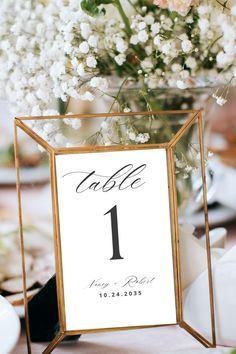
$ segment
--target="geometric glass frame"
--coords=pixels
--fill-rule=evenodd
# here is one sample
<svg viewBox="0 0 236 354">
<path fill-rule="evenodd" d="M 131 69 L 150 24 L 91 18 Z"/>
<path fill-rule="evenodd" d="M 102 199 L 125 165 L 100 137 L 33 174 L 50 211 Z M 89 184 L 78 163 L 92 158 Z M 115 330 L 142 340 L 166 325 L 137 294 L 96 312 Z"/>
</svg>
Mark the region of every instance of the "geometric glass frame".
<svg viewBox="0 0 236 354">
<path fill-rule="evenodd" d="M 166 111 L 144 112 L 114 113 L 57 116 L 31 117 L 15 118 L 15 161 L 17 180 L 17 190 L 19 214 L 19 221 L 20 239 L 22 259 L 23 281 L 25 314 L 28 352 L 31 353 L 31 347 L 27 300 L 24 248 L 24 234 L 22 216 L 21 189 L 20 174 L 18 131 L 20 129 L 46 150 L 49 154 L 51 187 L 54 231 L 54 241 L 56 272 L 56 278 L 59 318 L 59 332 L 43 352 L 49 353 L 67 336 L 85 333 L 137 328 L 154 327 L 158 326 L 142 326 L 89 330 L 71 331 L 66 328 L 63 280 L 62 261 L 58 199 L 56 167 L 56 156 L 60 155 L 101 152 L 154 149 L 165 149 L 167 158 L 169 191 L 169 198 L 171 218 L 172 249 L 173 253 L 176 311 L 176 323 L 169 325 L 178 325 L 187 331 L 206 347 L 215 347 L 216 343 L 215 334 L 214 306 L 212 277 L 211 258 L 209 235 L 205 163 L 205 159 L 203 135 L 203 121 L 201 112 L 193 110 L 185 110 L 183 111 Z M 207 263 L 210 309 L 211 326 L 212 342 L 207 339 L 183 319 L 183 291 L 181 281 L 179 238 L 179 220 L 177 200 L 175 164 L 174 151 L 176 145 L 184 135 L 195 123 L 198 128 L 198 134 L 200 153 L 200 162 L 202 183 L 203 203 L 205 221 L 206 241 Z M 132 116 L 139 115 L 162 115 L 165 114 L 171 115 L 182 114 L 188 114 L 188 117 L 176 134 L 166 143 L 156 144 L 124 145 L 100 146 L 96 145 L 69 147 L 53 147 L 26 124 L 28 120 L 44 120 L 70 118 L 71 119 L 75 118 L 86 119 L 104 117 L 106 118 Z"/>
</svg>

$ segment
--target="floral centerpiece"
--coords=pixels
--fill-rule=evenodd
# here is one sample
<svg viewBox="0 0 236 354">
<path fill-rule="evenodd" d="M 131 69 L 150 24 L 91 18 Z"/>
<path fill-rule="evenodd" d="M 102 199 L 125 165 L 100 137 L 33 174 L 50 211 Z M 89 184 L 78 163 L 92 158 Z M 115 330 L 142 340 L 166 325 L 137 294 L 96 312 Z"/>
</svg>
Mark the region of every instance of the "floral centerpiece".
<svg viewBox="0 0 236 354">
<path fill-rule="evenodd" d="M 16 2 L 12 0 L 3 0 L 1 4 L 0 27 L 1 50 L 0 54 L 1 90 L 15 107 L 17 113 L 38 114 L 51 108 L 54 97 L 66 102 L 70 97 L 92 101 L 96 92 L 105 93 L 109 87 L 108 76 L 120 81 L 131 80 L 139 83 L 142 88 L 151 90 L 156 88 L 169 87 L 183 89 L 221 83 L 228 85 L 234 79 L 236 60 L 235 51 L 236 23 L 235 25 L 236 4 L 231 7 L 230 1 L 216 0 L 207 1 L 159 0 L 128 0 L 121 2 L 117 0 L 51 0 L 20 0 Z M 223 103 L 226 97 L 217 92 L 218 102 Z"/>
<path fill-rule="evenodd" d="M 109 0 L 6 0 L 2 0 L 0 7 L 0 83 L 1 91 L 8 100 L 15 115 L 45 115 L 56 114 L 54 107 L 55 98 L 60 101 L 60 113 L 65 112 L 70 98 L 91 101 L 98 95 L 111 97 L 114 101 L 109 108 L 127 112 L 133 108 L 128 95 L 123 93 L 129 87 L 136 87 L 135 97 L 141 107 L 148 111 L 167 107 L 164 103 L 160 106 L 156 97 L 156 89 L 183 90 L 179 102 L 174 93 L 175 108 L 189 108 L 188 101 L 182 99 L 187 89 L 221 85 L 214 93 L 218 105 L 226 103 L 229 86 L 233 83 L 236 73 L 236 2 L 227 0 Z M 145 124 L 137 125 L 130 119 L 123 125 L 119 143 L 143 143 L 160 141 L 160 135 L 169 134 L 168 122 L 161 122 L 156 130 L 157 134 L 152 135 L 152 131 Z M 38 126 L 38 133 L 44 135 L 56 146 L 61 146 L 66 144 L 62 126 L 54 126 L 51 122 Z M 93 143 L 115 143 L 110 139 L 106 140 L 108 125 L 104 122 L 98 132 Z M 195 168 L 195 156 L 191 156 L 187 164 L 181 153 L 178 157 L 181 170 L 186 176 L 190 167 Z M 80 123 L 66 118 L 61 124 L 76 129 L 80 128 Z M 146 120 L 150 124 L 150 116 Z"/>
<path fill-rule="evenodd" d="M 107 91 L 109 83 L 120 78 L 121 84 L 132 79 L 145 91 L 163 87 L 185 89 L 189 87 L 198 87 L 220 83 L 225 84 L 224 92 L 216 91 L 218 103 L 223 104 L 228 84 L 232 82 L 235 74 L 236 57 L 235 53 L 236 25 L 236 3 L 220 0 L 154 0 L 128 0 L 124 1 L 116 0 L 17 0 L 2 0 L 0 7 L 0 74 L 1 92 L 6 95 L 14 108 L 16 114 L 28 114 L 37 115 L 51 108 L 54 97 L 66 102 L 71 98 L 93 101 L 95 93 L 103 93 Z"/>
</svg>

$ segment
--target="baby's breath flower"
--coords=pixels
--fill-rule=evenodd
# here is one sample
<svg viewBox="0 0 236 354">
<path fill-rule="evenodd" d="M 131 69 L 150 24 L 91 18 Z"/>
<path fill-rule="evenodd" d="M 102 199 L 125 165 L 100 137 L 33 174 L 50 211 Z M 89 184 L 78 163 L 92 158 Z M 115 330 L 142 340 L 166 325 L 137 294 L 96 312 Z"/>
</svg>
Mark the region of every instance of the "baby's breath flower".
<svg viewBox="0 0 236 354">
<path fill-rule="evenodd" d="M 79 51 L 83 54 L 87 54 L 89 51 L 89 45 L 87 41 L 82 41 L 84 42 L 80 43 L 79 47 Z"/>
<path fill-rule="evenodd" d="M 108 87 L 108 83 L 106 79 L 101 77 L 93 77 L 90 81 L 90 83 L 91 87 L 96 88 L 102 91 L 105 91 Z"/>
<path fill-rule="evenodd" d="M 153 62 L 152 59 L 148 57 L 149 58 L 145 58 L 141 63 L 141 68 L 142 66 L 143 70 L 148 71 L 152 70 L 154 65 L 153 66 Z"/>
<path fill-rule="evenodd" d="M 81 34 L 84 39 L 88 39 L 88 38 L 91 33 L 91 29 L 90 24 L 85 22 L 86 23 L 81 23 L 80 26 L 81 30 Z"/>
<path fill-rule="evenodd" d="M 126 60 L 126 56 L 124 54 L 120 54 L 114 57 L 114 58 L 116 62 L 119 66 L 123 65 L 123 64 Z"/>
<path fill-rule="evenodd" d="M 180 64 L 175 63 L 175 64 L 172 65 L 171 68 L 174 73 L 179 72 L 183 69 L 182 68 Z"/>
<path fill-rule="evenodd" d="M 210 24 L 207 18 L 200 18 L 198 23 L 201 33 L 204 34 L 206 33 L 210 25 Z"/>
<path fill-rule="evenodd" d="M 65 145 L 63 144 L 67 141 L 66 140 L 65 136 L 61 133 L 57 133 L 54 138 L 56 144 L 60 146 Z"/>
<path fill-rule="evenodd" d="M 101 123 L 101 128 L 106 131 L 108 130 L 109 126 L 108 122 L 105 120 Z"/>
<path fill-rule="evenodd" d="M 136 134 L 135 133 L 131 131 L 132 132 L 128 132 L 128 136 L 131 141 L 135 141 L 136 139 Z"/>
<path fill-rule="evenodd" d="M 153 25 L 154 21 L 154 19 L 153 15 L 149 14 L 144 17 L 144 22 L 148 25 Z"/>
<path fill-rule="evenodd" d="M 221 106 L 223 106 L 227 101 L 228 100 L 222 97 L 217 97 L 216 99 L 216 103 Z"/>
<path fill-rule="evenodd" d="M 236 5 L 235 5 L 231 8 L 231 12 L 232 16 L 236 16 Z"/>
<path fill-rule="evenodd" d="M 87 91 L 84 93 L 79 95 L 78 98 L 84 101 L 88 101 L 92 102 L 94 100 L 94 96 L 91 92 Z"/>
<path fill-rule="evenodd" d="M 159 33 L 161 27 L 160 23 L 156 22 L 151 25 L 151 30 L 154 35 L 158 33 Z"/>
<path fill-rule="evenodd" d="M 156 46 L 159 47 L 161 43 L 161 37 L 158 35 L 155 36 L 153 41 Z"/>
<path fill-rule="evenodd" d="M 143 144 L 149 141 L 150 137 L 149 133 L 139 133 L 136 137 L 135 141 L 138 143 L 142 143 Z"/>
<path fill-rule="evenodd" d="M 86 59 L 86 63 L 88 67 L 92 68 L 96 68 L 97 64 L 97 61 L 94 56 L 90 55 L 92 56 L 88 56 Z"/>
<path fill-rule="evenodd" d="M 193 167 L 189 165 L 185 166 L 185 169 L 186 173 L 189 173 L 193 171 Z"/>
<path fill-rule="evenodd" d="M 123 53 L 127 50 L 128 46 L 126 42 L 121 38 L 118 38 L 116 41 L 116 48 L 119 53 Z"/>
<path fill-rule="evenodd" d="M 146 30 L 140 30 L 142 31 L 138 32 L 138 38 L 139 42 L 143 43 L 147 42 L 148 38 L 148 34 Z"/>
<path fill-rule="evenodd" d="M 197 67 L 197 63 L 195 59 L 196 58 L 190 57 L 187 58 L 185 63 L 187 67 L 191 69 L 195 69 Z"/>
<path fill-rule="evenodd" d="M 63 121 L 65 124 L 71 127 L 76 130 L 78 130 L 81 126 L 81 119 L 75 118 L 64 118 Z"/>
<path fill-rule="evenodd" d="M 138 24 L 138 28 L 140 31 L 146 28 L 146 23 L 143 21 Z"/>
<path fill-rule="evenodd" d="M 183 83 L 185 82 L 181 80 L 177 80 L 176 85 L 179 89 L 186 89 L 187 87 L 185 83 Z"/>
<path fill-rule="evenodd" d="M 88 42 L 89 46 L 96 48 L 98 44 L 98 37 L 95 35 L 90 35 L 88 39 Z"/>
<path fill-rule="evenodd" d="M 77 67 L 77 71 L 80 76 L 83 77 L 85 75 L 85 71 L 84 64 L 83 63 L 79 63 Z"/>
<path fill-rule="evenodd" d="M 212 96 L 216 101 L 216 102 L 219 106 L 223 106 L 226 102 L 227 104 L 227 99 L 229 92 L 229 84 L 227 85 L 221 89 L 222 88 L 218 88 L 212 95 Z"/>
<path fill-rule="evenodd" d="M 53 124 L 49 122 L 50 123 L 46 123 L 43 127 L 43 129 L 45 132 L 50 134 L 50 133 L 54 132 L 54 128 L 55 129 Z"/>
<path fill-rule="evenodd" d="M 130 39 L 130 43 L 134 45 L 136 45 L 137 44 L 139 40 L 138 35 L 132 35 Z"/>
<path fill-rule="evenodd" d="M 183 52 L 186 53 L 190 52 L 192 48 L 192 44 L 191 41 L 186 39 L 187 40 L 183 40 L 181 44 Z"/>
</svg>

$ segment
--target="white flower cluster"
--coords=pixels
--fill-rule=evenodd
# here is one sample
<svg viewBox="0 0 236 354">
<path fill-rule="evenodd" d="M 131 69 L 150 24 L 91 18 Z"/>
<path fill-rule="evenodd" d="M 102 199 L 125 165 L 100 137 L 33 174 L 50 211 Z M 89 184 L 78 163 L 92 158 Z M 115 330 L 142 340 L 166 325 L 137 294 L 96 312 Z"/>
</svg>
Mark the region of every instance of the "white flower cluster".
<svg viewBox="0 0 236 354">
<path fill-rule="evenodd" d="M 108 88 L 107 76 L 111 76 L 116 73 L 123 78 L 131 77 L 151 89 L 167 86 L 181 89 L 215 82 L 216 78 L 223 83 L 229 82 L 236 74 L 236 5 L 232 7 L 231 12 L 225 11 L 212 0 L 202 0 L 200 6 L 194 8 L 184 17 L 177 14 L 168 17 L 167 11 L 157 7 L 151 11 L 148 4 L 142 7 L 134 2 L 137 12 L 130 16 L 130 34 L 126 29 L 122 19 L 111 19 L 104 16 L 93 18 L 84 13 L 80 8 L 80 0 L 52 0 L 48 1 L 36 0 L 1 0 L 0 9 L 0 88 L 14 108 L 14 115 L 33 115 L 53 107 L 54 100 L 59 98 L 65 102 L 70 98 L 92 101 L 96 92 L 104 93 Z"/>
<path fill-rule="evenodd" d="M 134 131 L 130 131 L 129 133 L 128 131 L 128 136 L 131 141 L 139 144 L 139 143 L 143 144 L 149 141 L 150 137 L 149 133 L 140 133 L 136 134 Z"/>
<path fill-rule="evenodd" d="M 222 8 L 213 5 L 208 3 L 208 5 L 202 5 L 197 8 L 195 16 L 200 17 L 196 21 L 191 13 L 185 18 L 177 17 L 173 18 L 162 14 L 159 18 L 152 12 L 142 16 L 140 15 L 133 16 L 131 26 L 134 33 L 131 37 L 130 43 L 141 45 L 146 54 L 145 58 L 141 62 L 141 69 L 139 73 L 144 79 L 144 81 L 150 89 L 166 86 L 171 87 L 176 87 L 183 89 L 200 85 L 208 80 L 210 84 L 221 82 L 226 83 L 235 75 L 236 57 L 236 23 L 235 19 L 232 15 L 236 13 L 235 6 L 232 9 L 231 14 L 222 12 Z M 205 77 L 205 81 L 200 79 Z"/>
<path fill-rule="evenodd" d="M 176 171 L 174 172 L 177 174 L 181 174 L 185 180 L 186 179 L 187 179 L 191 173 L 195 170 L 195 167 L 191 166 L 187 160 L 182 156 L 180 158 L 175 155 L 175 157 L 174 158 Z"/>
<path fill-rule="evenodd" d="M 189 141 L 188 148 L 185 152 L 180 151 L 176 151 L 174 158 L 175 166 L 175 171 L 176 175 L 180 176 L 184 179 L 192 178 L 192 177 L 195 172 L 199 172 L 199 171 L 201 164 L 201 156 L 200 147 L 198 143 L 194 143 L 190 142 Z M 207 166 L 209 159 L 213 156 L 212 152 L 206 149 L 205 148 L 204 154 L 205 158 L 204 160 L 205 166 Z"/>
<path fill-rule="evenodd" d="M 81 126 L 81 119 L 77 118 L 69 118 L 70 112 L 68 118 L 60 119 L 54 118 L 56 119 L 39 119 L 27 120 L 26 123 L 31 129 L 45 141 L 50 145 L 54 147 L 70 147 L 74 144 L 70 141 L 71 139 L 67 135 L 66 130 L 67 126 L 69 129 L 78 130 Z M 58 112 L 54 110 L 46 110 L 41 112 L 40 116 L 54 116 L 58 115 Z M 39 146 L 40 152 L 45 150 Z"/>
<path fill-rule="evenodd" d="M 21 0 L 3 0 L 0 5 L 0 88 L 9 101 L 15 115 L 38 115 L 49 108 L 55 106 L 54 101 L 59 98 L 65 102 L 71 97 L 92 101 L 94 97 L 89 88 L 88 76 L 94 76 L 97 72 L 97 56 L 98 36 L 93 28 L 94 20 L 79 9 L 79 0 L 71 0 L 66 3 L 62 0 L 53 0 L 44 5 L 41 1 Z M 90 82 L 92 90 L 98 89 L 105 90 L 107 86 L 105 78 L 94 77 Z M 87 83 L 86 88 L 83 84 Z"/>
<path fill-rule="evenodd" d="M 195 148 L 195 151 L 191 150 L 191 157 L 186 155 L 182 153 L 174 156 L 175 166 L 175 174 L 180 175 L 185 179 L 189 178 L 194 171 L 198 170 L 199 167 L 201 162 L 200 159 L 200 153 Z M 188 153 L 190 152 L 189 150 Z"/>
</svg>

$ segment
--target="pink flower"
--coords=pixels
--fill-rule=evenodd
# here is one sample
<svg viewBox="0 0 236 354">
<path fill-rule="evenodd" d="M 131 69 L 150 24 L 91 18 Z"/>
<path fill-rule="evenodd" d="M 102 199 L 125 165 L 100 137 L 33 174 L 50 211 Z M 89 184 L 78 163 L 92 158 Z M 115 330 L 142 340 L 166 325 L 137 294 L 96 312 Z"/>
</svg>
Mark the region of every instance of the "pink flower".
<svg viewBox="0 0 236 354">
<path fill-rule="evenodd" d="M 169 7 L 169 1 L 167 0 L 154 0 L 154 4 L 160 7 L 160 8 L 165 9 Z"/>
<path fill-rule="evenodd" d="M 192 6 L 197 5 L 199 4 L 199 0 L 154 0 L 154 4 L 158 6 L 163 9 L 168 9 L 171 11 L 175 11 L 179 13 L 179 14 L 183 16 L 187 15 L 187 14 Z"/>
</svg>

